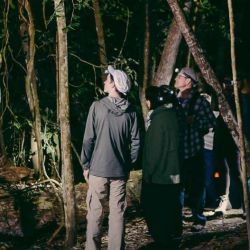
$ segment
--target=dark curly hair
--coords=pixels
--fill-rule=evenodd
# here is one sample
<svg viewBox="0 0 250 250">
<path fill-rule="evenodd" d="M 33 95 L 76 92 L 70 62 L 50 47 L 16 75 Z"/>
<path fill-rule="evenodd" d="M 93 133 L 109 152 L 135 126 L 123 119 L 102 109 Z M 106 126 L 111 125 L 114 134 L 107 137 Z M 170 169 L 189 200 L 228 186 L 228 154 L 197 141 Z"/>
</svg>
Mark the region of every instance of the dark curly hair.
<svg viewBox="0 0 250 250">
<path fill-rule="evenodd" d="M 151 109 L 155 109 L 160 106 L 166 104 L 172 103 L 174 106 L 177 105 L 178 102 L 175 94 L 173 90 L 173 89 L 166 85 L 161 85 L 160 87 L 156 86 L 151 86 L 146 89 L 145 96 L 146 100 L 150 101 L 151 105 Z"/>
</svg>

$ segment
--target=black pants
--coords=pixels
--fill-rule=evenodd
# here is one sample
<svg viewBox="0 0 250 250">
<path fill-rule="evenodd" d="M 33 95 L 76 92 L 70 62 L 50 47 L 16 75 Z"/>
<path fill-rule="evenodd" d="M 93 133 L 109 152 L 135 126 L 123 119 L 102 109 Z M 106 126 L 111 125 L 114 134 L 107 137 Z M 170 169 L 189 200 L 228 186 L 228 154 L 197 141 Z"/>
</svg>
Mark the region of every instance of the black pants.
<svg viewBox="0 0 250 250">
<path fill-rule="evenodd" d="M 236 208 L 241 207 L 243 200 L 243 190 L 242 175 L 242 171 L 240 161 L 240 156 L 238 151 L 234 149 L 228 149 L 228 152 L 227 152 L 222 156 L 218 159 L 220 168 L 221 178 L 221 194 L 219 195 L 229 195 L 234 207 Z M 235 186 L 235 190 L 234 197 L 230 193 L 231 189 L 230 188 L 231 180 Z"/>
<path fill-rule="evenodd" d="M 174 184 L 169 185 L 153 184 L 143 183 L 142 188 L 142 206 L 146 222 L 150 233 L 152 237 L 157 244 L 164 249 L 178 249 L 181 240 L 182 230 L 182 214 L 180 200 L 180 185 Z"/>
<path fill-rule="evenodd" d="M 185 192 L 188 196 L 188 203 L 192 211 L 193 216 L 197 223 L 205 223 L 206 219 L 203 213 L 205 202 L 205 167 L 204 163 L 203 154 L 201 151 L 200 153 L 193 157 L 184 160 L 183 169 L 183 179 Z"/>
</svg>

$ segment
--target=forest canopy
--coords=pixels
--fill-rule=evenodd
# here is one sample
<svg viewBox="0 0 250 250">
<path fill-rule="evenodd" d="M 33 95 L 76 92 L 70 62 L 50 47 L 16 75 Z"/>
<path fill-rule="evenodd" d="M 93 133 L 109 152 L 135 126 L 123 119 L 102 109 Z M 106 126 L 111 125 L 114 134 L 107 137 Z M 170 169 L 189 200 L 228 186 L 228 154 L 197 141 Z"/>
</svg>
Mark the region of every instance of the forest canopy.
<svg viewBox="0 0 250 250">
<path fill-rule="evenodd" d="M 54 175 L 54 167 L 59 168 L 60 162 L 59 143 L 57 70 L 57 38 L 56 17 L 53 0 L 5 0 L 0 2 L 1 15 L 0 20 L 0 35 L 1 49 L 0 53 L 1 87 L 1 107 L 0 144 L 1 154 L 7 156 L 15 165 L 32 167 L 35 163 L 36 146 L 31 138 L 34 120 L 34 114 L 40 113 L 41 119 L 40 129 L 43 160 L 49 174 Z M 81 180 L 80 167 L 76 152 L 80 152 L 86 117 L 90 106 L 93 101 L 103 96 L 103 71 L 107 65 L 111 64 L 128 72 L 133 82 L 133 89 L 128 98 L 137 106 L 137 111 L 142 112 L 138 95 L 143 83 L 145 71 L 144 65 L 145 57 L 144 51 L 146 26 L 145 21 L 147 16 L 149 27 L 149 64 L 147 85 L 151 83 L 157 68 L 173 17 L 172 13 L 166 1 L 161 0 L 151 1 L 114 0 L 98 1 L 99 9 L 94 8 L 94 1 L 84 0 L 64 0 L 68 48 L 70 119 L 72 144 L 75 150 L 73 154 L 74 169 L 76 173 L 76 180 Z M 190 13 L 186 15 L 188 22 L 218 78 L 221 79 L 225 76 L 231 77 L 230 42 L 227 1 L 197 0 L 192 2 Z M 249 74 L 250 64 L 249 60 L 250 42 L 250 35 L 248 31 L 250 3 L 248 0 L 238 0 L 234 7 L 237 62 L 238 74 Z M 39 101 L 39 108 L 32 113 L 27 91 L 28 62 L 31 58 L 30 48 L 32 44 L 29 29 L 32 25 L 34 29 L 34 57 L 33 70 L 31 74 L 37 94 L 33 99 Z M 182 39 L 175 65 L 178 69 L 188 63 L 197 69 L 193 59 L 188 59 L 188 47 Z M 95 19 L 98 14 L 101 18 L 103 31 L 103 39 L 105 46 L 105 62 L 101 62 L 100 51 L 100 30 Z M 179 2 L 183 7 L 184 1 Z M 25 5 L 29 3 L 30 9 Z"/>
</svg>

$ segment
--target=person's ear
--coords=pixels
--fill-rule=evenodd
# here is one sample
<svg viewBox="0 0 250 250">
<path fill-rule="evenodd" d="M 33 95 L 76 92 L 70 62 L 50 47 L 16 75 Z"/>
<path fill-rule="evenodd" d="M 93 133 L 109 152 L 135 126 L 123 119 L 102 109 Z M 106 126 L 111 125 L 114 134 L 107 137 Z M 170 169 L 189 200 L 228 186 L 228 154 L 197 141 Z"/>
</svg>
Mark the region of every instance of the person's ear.
<svg viewBox="0 0 250 250">
<path fill-rule="evenodd" d="M 111 81 L 110 83 L 112 88 L 115 88 L 115 84 L 114 81 Z"/>
<path fill-rule="evenodd" d="M 191 86 L 192 88 L 192 80 L 190 78 L 186 78 L 186 87 L 190 88 Z"/>
<path fill-rule="evenodd" d="M 151 102 L 148 100 L 146 100 L 146 105 L 149 111 L 151 108 Z"/>
</svg>

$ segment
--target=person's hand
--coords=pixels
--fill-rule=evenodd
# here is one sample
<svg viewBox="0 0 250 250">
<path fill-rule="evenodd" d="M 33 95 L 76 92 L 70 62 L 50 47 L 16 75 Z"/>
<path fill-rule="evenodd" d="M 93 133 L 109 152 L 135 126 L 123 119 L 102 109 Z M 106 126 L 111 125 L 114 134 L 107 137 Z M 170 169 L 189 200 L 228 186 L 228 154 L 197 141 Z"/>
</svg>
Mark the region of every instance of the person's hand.
<svg viewBox="0 0 250 250">
<path fill-rule="evenodd" d="M 84 178 L 87 183 L 89 182 L 89 169 L 85 169 L 83 172 L 83 174 Z"/>
</svg>

